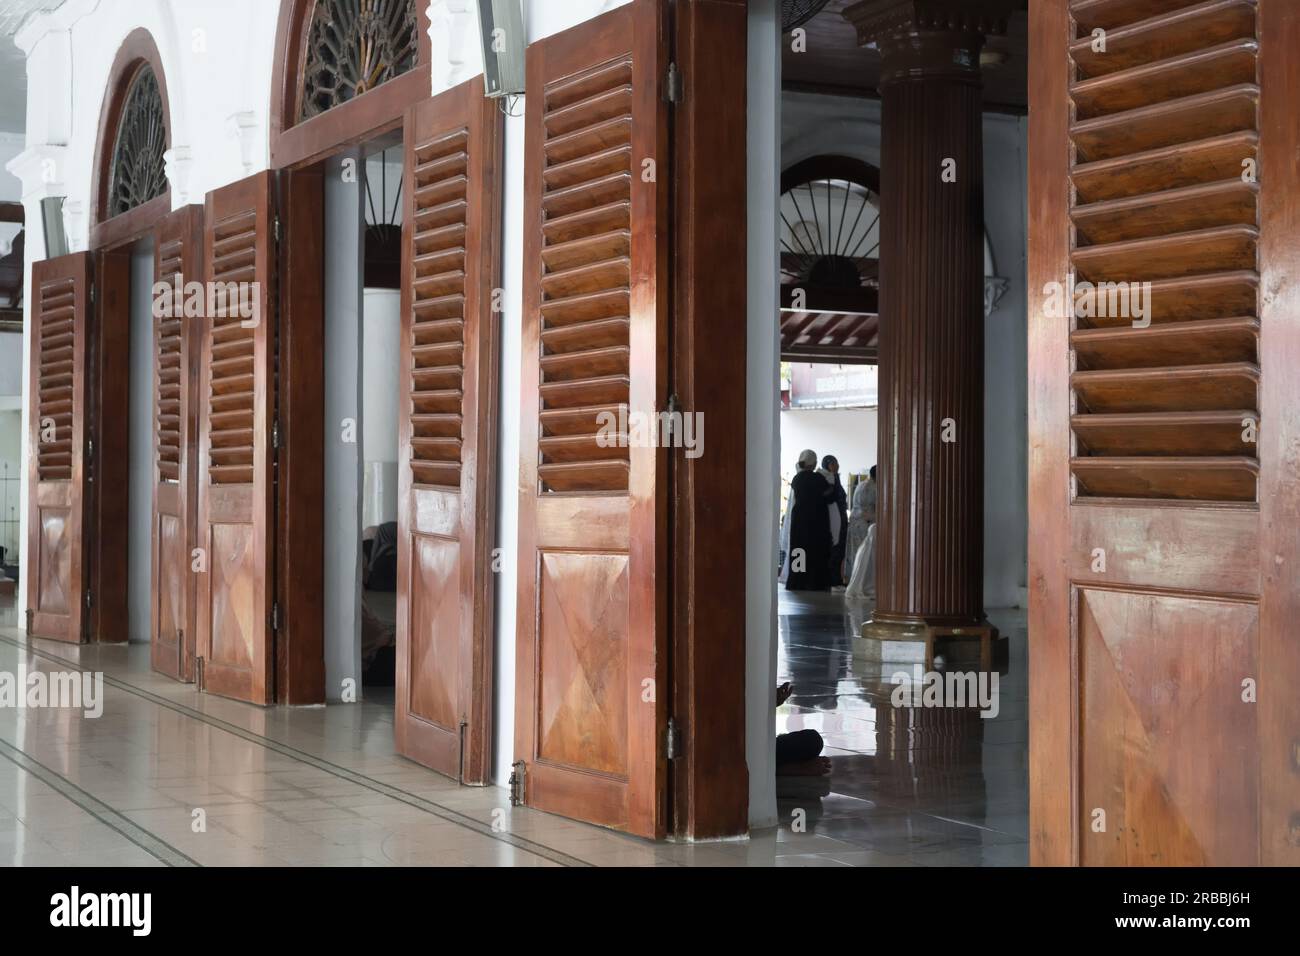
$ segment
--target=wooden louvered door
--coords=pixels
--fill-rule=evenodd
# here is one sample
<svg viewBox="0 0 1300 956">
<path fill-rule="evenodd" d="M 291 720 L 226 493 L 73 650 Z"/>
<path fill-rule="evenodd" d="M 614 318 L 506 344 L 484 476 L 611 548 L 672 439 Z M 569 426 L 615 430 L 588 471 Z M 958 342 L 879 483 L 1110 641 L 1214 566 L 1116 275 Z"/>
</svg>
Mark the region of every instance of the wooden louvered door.
<svg viewBox="0 0 1300 956">
<path fill-rule="evenodd" d="M 93 476 L 89 473 L 87 396 L 88 344 L 93 274 L 90 254 L 76 253 L 32 264 L 31 396 L 29 406 L 29 507 L 27 577 L 27 627 L 29 636 L 72 642 L 87 640 L 85 594 L 89 573 L 85 536 L 88 525 Z"/>
<path fill-rule="evenodd" d="M 155 244 L 155 280 L 170 290 L 154 300 L 153 374 L 155 414 L 153 456 L 154 471 L 151 573 L 151 657 L 154 670 L 185 682 L 194 680 L 195 644 L 194 614 L 196 575 L 192 569 L 197 499 L 194 480 L 197 461 L 197 364 L 204 326 L 202 315 L 186 314 L 185 284 L 202 281 L 203 223 L 201 206 L 187 206 L 168 215 L 157 226 Z"/>
<path fill-rule="evenodd" d="M 1283 270 L 1267 288 L 1261 241 L 1270 188 L 1278 205 L 1294 186 L 1295 133 L 1267 129 L 1265 112 L 1294 124 L 1296 78 L 1279 61 L 1293 58 L 1297 12 L 1279 0 L 1048 0 L 1031 5 L 1030 314 L 1031 579 L 1031 825 L 1034 863 L 1101 865 L 1233 865 L 1282 861 L 1276 850 L 1287 842 L 1287 816 L 1269 809 L 1268 795 L 1296 782 L 1288 746 L 1299 728 L 1267 725 L 1267 699 L 1295 699 L 1294 685 L 1277 679 L 1298 658 L 1275 613 L 1263 624 L 1261 605 L 1282 597 L 1265 585 L 1283 551 L 1262 552 L 1261 515 L 1278 506 L 1263 449 L 1276 448 L 1295 482 L 1296 416 L 1283 413 L 1300 399 L 1293 369 L 1270 368 L 1268 344 L 1294 361 L 1295 274 Z M 1281 586 L 1295 605 L 1295 569 Z M 1277 510 L 1294 537 L 1295 511 Z M 1272 90 L 1263 80 L 1269 56 L 1274 59 Z M 1300 241 L 1291 212 L 1290 257 Z M 1288 296 L 1292 311 L 1283 315 L 1274 296 Z M 1288 17 L 1289 41 L 1277 28 Z"/>
<path fill-rule="evenodd" d="M 400 456 L 403 463 L 400 480 L 395 737 L 397 752 L 466 783 L 485 783 L 490 758 L 492 519 L 493 505 L 497 347 L 493 292 L 499 272 L 501 113 L 483 94 L 479 77 L 412 108 L 405 123 L 407 184 L 403 250 Z"/>
<path fill-rule="evenodd" d="M 666 563 L 667 453 L 645 441 L 601 441 L 601 424 L 654 413 L 667 405 L 667 225 L 665 195 L 670 176 L 661 81 L 666 67 L 655 0 L 639 0 L 528 48 L 525 249 L 516 724 L 516 752 L 526 805 L 651 837 L 662 836 L 665 827 Z"/>
<path fill-rule="evenodd" d="M 198 495 L 198 546 L 205 549 L 206 572 L 199 575 L 197 637 L 202 689 L 258 704 L 269 704 L 274 699 L 272 614 L 275 527 L 272 435 L 276 405 L 276 341 L 274 212 L 271 173 L 262 173 L 207 194 L 204 222 L 204 272 L 217 308 L 209 308 L 201 354 Z"/>
</svg>

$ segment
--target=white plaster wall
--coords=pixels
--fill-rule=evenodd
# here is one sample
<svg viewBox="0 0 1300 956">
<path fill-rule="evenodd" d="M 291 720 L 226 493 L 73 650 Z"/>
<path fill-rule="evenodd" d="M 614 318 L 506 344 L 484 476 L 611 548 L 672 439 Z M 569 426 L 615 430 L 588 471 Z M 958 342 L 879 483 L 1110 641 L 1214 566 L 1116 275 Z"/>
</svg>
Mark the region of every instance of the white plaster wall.
<svg viewBox="0 0 1300 956">
<path fill-rule="evenodd" d="M 362 335 L 363 192 L 357 179 L 344 176 L 343 164 L 346 159 L 359 159 L 353 152 L 330 159 L 325 165 L 324 372 L 324 488 L 323 609 L 326 700 L 333 703 L 344 699 L 344 681 L 353 680 L 354 700 L 361 699 L 361 553 L 364 422 L 361 415 L 363 350 L 365 345 Z M 351 434 L 344 424 L 351 422 Z"/>
<path fill-rule="evenodd" d="M 157 46 L 168 90 L 173 149 L 168 159 L 174 207 L 201 201 L 206 193 L 268 166 L 267 124 L 278 3 L 260 0 L 68 0 L 57 11 L 30 19 L 14 39 L 29 57 L 26 150 L 4 163 L 8 173 L 20 178 L 27 223 L 39 223 L 39 202 L 45 196 L 65 196 L 64 217 L 73 251 L 87 248 L 90 199 L 98 129 L 109 72 L 123 40 L 138 26 L 149 30 Z M 46 257 L 39 227 L 28 230 L 26 256 L 30 288 L 30 263 Z M 24 397 L 30 380 L 26 332 L 22 351 Z M 26 546 L 26 477 L 24 469 L 21 543 Z M 20 589 L 19 621 L 24 620 L 25 592 Z M 0 194 L 12 185 L 0 175 Z"/>
<path fill-rule="evenodd" d="M 780 412 L 780 466 L 783 482 L 788 483 L 795 473 L 797 456 L 805 448 L 811 448 L 817 453 L 819 461 L 829 453 L 837 458 L 846 489 L 848 475 L 865 472 L 877 462 L 878 408 L 853 408 L 849 409 L 791 409 Z"/>
<path fill-rule="evenodd" d="M 5 563 L 13 563 L 18 559 L 20 491 L 21 456 L 23 421 L 21 411 L 17 407 L 6 409 L 0 406 L 0 547 L 6 548 Z"/>
<path fill-rule="evenodd" d="M 22 407 L 22 383 L 24 339 L 21 333 L 0 332 L 0 546 L 6 549 L 6 561 L 11 563 L 20 559 L 19 542 L 21 495 L 23 424 Z M 23 150 L 23 137 L 21 132 L 0 132 L 0 201 L 17 201 L 21 199 L 22 182 L 3 168 Z M 9 237 L 1 234 L 0 239 Z"/>
<path fill-rule="evenodd" d="M 985 223 L 997 274 L 1009 280 L 1007 291 L 985 324 L 985 601 L 987 607 L 1022 606 L 1027 582 L 1028 489 L 1027 402 L 1028 373 L 1027 368 L 1027 118 L 989 113 L 984 119 Z"/>
<path fill-rule="evenodd" d="M 5 401 L 19 402 L 22 394 L 23 352 L 23 334 L 15 332 L 0 332 L 0 408 L 6 407 Z"/>
<path fill-rule="evenodd" d="M 363 303 L 361 411 L 364 474 L 362 527 L 397 520 L 398 492 L 398 420 L 399 384 L 393 371 L 400 365 L 400 294 L 398 290 L 382 289 L 365 289 Z"/>
<path fill-rule="evenodd" d="M 15 202 L 22 200 L 22 181 L 16 176 L 4 167 L 25 149 L 25 135 L 22 130 L 8 131 L 0 130 L 0 201 Z"/>
</svg>

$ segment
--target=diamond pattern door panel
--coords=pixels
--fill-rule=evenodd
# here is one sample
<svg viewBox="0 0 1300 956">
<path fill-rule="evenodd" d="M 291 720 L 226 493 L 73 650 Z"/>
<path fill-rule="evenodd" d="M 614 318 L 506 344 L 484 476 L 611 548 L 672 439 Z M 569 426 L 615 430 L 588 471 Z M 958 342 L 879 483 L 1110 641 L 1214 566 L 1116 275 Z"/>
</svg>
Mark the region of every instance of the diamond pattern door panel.
<svg viewBox="0 0 1300 956">
<path fill-rule="evenodd" d="M 413 538 L 411 602 L 409 680 L 409 714 L 451 732 L 458 732 L 459 714 L 459 691 L 457 686 L 460 651 L 460 554 L 457 540 L 419 535 Z"/>
<path fill-rule="evenodd" d="M 1258 681 L 1257 606 L 1252 603 L 1216 601 L 1094 590 L 1080 592 L 1080 643 L 1082 686 L 1082 794 L 1086 817 L 1096 809 L 1106 810 L 1106 833 L 1091 833 L 1082 841 L 1085 865 L 1202 865 L 1210 861 L 1235 866 L 1257 863 L 1258 755 L 1256 744 L 1256 702 L 1244 699 L 1243 680 Z"/>
<path fill-rule="evenodd" d="M 541 610 L 538 670 L 540 675 L 538 756 L 552 763 L 626 777 L 626 759 L 628 655 L 628 560 L 626 555 L 547 553 L 541 554 Z"/>
</svg>

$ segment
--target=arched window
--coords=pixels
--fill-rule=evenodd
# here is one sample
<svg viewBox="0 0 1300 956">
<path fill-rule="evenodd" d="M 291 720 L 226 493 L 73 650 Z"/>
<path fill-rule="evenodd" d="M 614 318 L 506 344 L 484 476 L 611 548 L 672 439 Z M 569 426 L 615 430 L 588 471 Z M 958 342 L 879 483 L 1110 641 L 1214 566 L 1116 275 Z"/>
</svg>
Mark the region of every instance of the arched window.
<svg viewBox="0 0 1300 956">
<path fill-rule="evenodd" d="M 874 361 L 878 344 L 879 219 L 879 172 L 875 167 L 854 158 L 839 156 L 817 156 L 794 165 L 782 174 L 780 209 L 782 304 L 780 319 L 782 358 L 786 361 Z"/>
<path fill-rule="evenodd" d="M 168 147 L 165 109 L 157 78 L 149 63 L 141 63 L 131 81 L 120 116 L 112 150 L 108 193 L 106 197 L 105 218 L 117 216 L 164 194 L 168 188 L 164 156 Z"/>
<path fill-rule="evenodd" d="M 147 29 L 138 27 L 124 38 L 109 70 L 99 119 L 91 191 L 91 246 L 112 245 L 147 232 L 170 210 L 170 190 L 165 155 L 173 147 L 167 80 L 156 43 Z"/>
<path fill-rule="evenodd" d="M 297 119 L 301 122 L 357 97 L 412 69 L 418 60 L 418 32 L 415 0 L 316 0 L 305 35 L 303 57 L 303 82 Z"/>
</svg>

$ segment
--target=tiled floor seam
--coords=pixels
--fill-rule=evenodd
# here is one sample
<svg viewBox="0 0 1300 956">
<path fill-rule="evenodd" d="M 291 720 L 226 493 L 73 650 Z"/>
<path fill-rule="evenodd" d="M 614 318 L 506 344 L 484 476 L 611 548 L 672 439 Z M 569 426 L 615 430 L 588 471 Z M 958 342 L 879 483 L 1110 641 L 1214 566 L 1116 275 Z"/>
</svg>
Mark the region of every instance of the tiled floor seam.
<svg viewBox="0 0 1300 956">
<path fill-rule="evenodd" d="M 200 864 L 151 832 L 140 826 L 90 793 L 0 737 L 0 755 L 23 771 L 40 780 L 102 824 L 117 832 L 129 841 L 167 866 L 176 867 L 196 867 Z"/>
<path fill-rule="evenodd" d="M 104 682 L 110 686 L 263 747 L 284 756 L 421 810 L 446 821 L 563 866 L 585 867 L 593 864 L 527 839 L 496 831 L 490 826 L 426 798 L 410 793 L 288 745 L 170 700 L 105 673 Z M 0 634 L 0 641 L 47 661 L 85 673 L 89 672 L 79 664 Z"/>
</svg>

